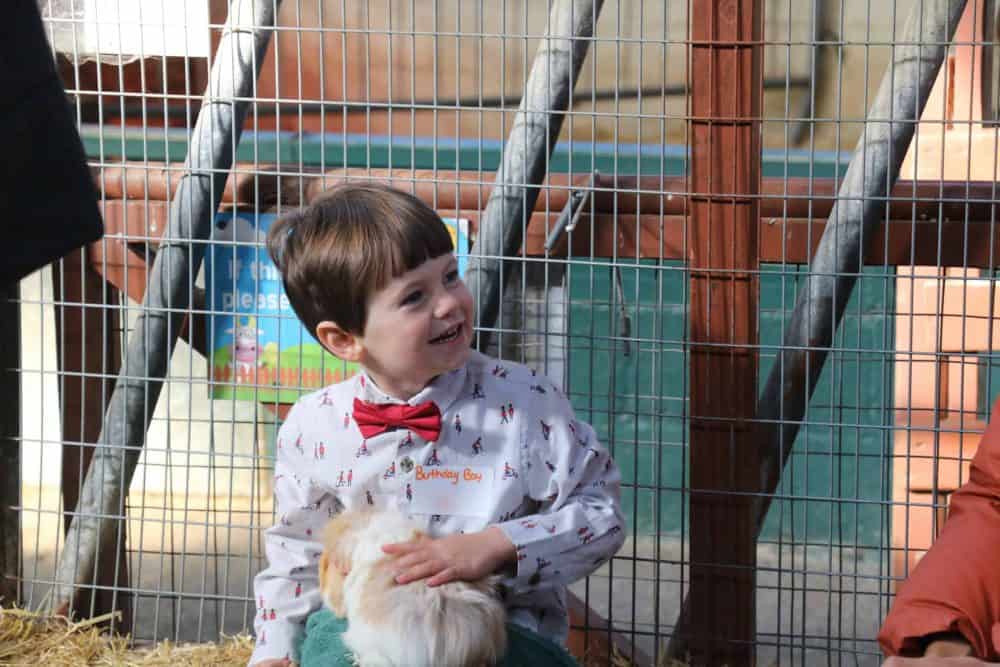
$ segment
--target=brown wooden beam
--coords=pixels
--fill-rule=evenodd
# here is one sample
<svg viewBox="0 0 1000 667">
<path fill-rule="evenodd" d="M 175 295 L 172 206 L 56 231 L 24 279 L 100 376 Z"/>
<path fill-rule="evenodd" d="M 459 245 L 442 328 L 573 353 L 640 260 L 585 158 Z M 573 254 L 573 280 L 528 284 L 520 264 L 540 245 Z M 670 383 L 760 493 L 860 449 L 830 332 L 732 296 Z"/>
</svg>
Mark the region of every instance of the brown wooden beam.
<svg viewBox="0 0 1000 667">
<path fill-rule="evenodd" d="M 242 164 L 236 166 L 223 194 L 223 203 L 255 206 L 264 211 L 280 203 L 284 206 L 297 206 L 314 201 L 326 189 L 343 182 L 369 179 L 388 182 L 399 188 L 412 191 L 423 200 L 436 202 L 437 209 L 482 209 L 493 188 L 492 172 L 421 169 L 334 169 L 324 172 L 309 167 Z M 902 220 L 944 219 L 985 221 L 1000 219 L 1000 192 L 992 181 L 900 181 L 885 200 L 889 203 L 888 218 Z M 595 212 L 685 215 L 691 198 L 708 194 L 700 191 L 686 176 L 637 176 L 598 174 L 595 180 Z M 761 217 L 828 218 L 836 197 L 838 182 L 831 178 L 792 178 L 762 177 L 759 193 Z M 107 199 L 120 199 L 166 201 L 177 188 L 178 172 L 159 163 L 136 162 L 120 167 L 94 168 L 94 181 Z M 590 174 L 549 174 L 534 210 L 562 210 L 571 189 L 585 185 Z"/>
<path fill-rule="evenodd" d="M 226 187 L 222 203 L 270 209 L 280 202 L 284 208 L 311 203 L 331 186 L 347 181 L 370 180 L 385 181 L 414 194 L 442 211 L 483 209 L 493 187 L 493 173 L 473 171 L 347 168 L 318 172 L 296 166 L 238 164 Z M 931 221 L 938 220 L 981 222 L 1000 220 L 1000 190 L 990 181 L 898 181 L 887 199 L 887 218 L 902 221 Z M 690 200 L 714 193 L 702 192 L 684 176 L 638 176 L 601 174 L 596 177 L 594 211 L 617 214 L 686 215 L 690 209 Z M 759 214 L 763 220 L 787 218 L 811 218 L 826 221 L 836 197 L 838 182 L 831 178 L 797 178 L 763 177 L 756 197 L 760 199 Z M 165 201 L 177 186 L 176 172 L 156 163 L 133 163 L 94 171 L 95 181 L 108 200 Z M 561 211 L 572 188 L 586 185 L 589 174 L 549 174 L 534 211 Z"/>
<path fill-rule="evenodd" d="M 61 481 L 64 510 L 64 530 L 68 528 L 72 514 L 78 503 L 81 485 L 93 454 L 93 445 L 97 442 L 121 357 L 117 293 L 90 265 L 83 250 L 73 252 L 53 264 L 53 277 L 57 347 L 57 362 L 60 372 L 59 394 L 61 403 L 63 452 Z M 132 596 L 124 592 L 129 586 L 128 557 L 126 549 L 126 536 L 121 534 L 116 545 L 102 545 L 94 588 L 82 588 L 74 607 L 76 614 L 88 617 L 120 610 L 121 619 L 111 621 L 111 630 L 125 634 L 132 630 Z"/>
<path fill-rule="evenodd" d="M 966 222 L 960 216 L 940 223 L 935 219 L 913 219 L 907 213 L 880 226 L 866 259 L 867 264 L 877 266 L 940 265 L 990 269 L 1000 266 L 1000 226 L 979 220 Z M 584 214 L 569 244 L 565 238 L 548 256 L 602 257 L 683 260 L 689 255 L 684 232 L 691 220 L 680 214 L 636 214 L 623 212 L 617 215 L 610 213 Z M 167 212 L 166 201 L 120 200 L 102 201 L 107 237 L 91 246 L 90 257 L 93 268 L 135 300 L 141 300 L 145 287 L 145 264 L 142 250 L 128 252 L 125 245 L 150 242 L 154 250 L 164 228 Z M 759 262 L 807 264 L 825 228 L 826 218 L 820 217 L 823 202 L 816 202 L 812 217 L 798 206 L 791 206 L 787 216 L 773 217 L 763 216 L 758 225 Z M 531 258 L 545 256 L 544 241 L 560 210 L 552 206 L 549 212 L 536 212 L 530 219 L 524 253 Z M 467 218 L 475 232 L 481 211 L 474 209 L 457 209 L 438 208 L 439 214 Z M 969 205 L 970 214 L 984 212 L 977 207 Z M 130 272 L 127 285 L 124 273 L 126 266 Z M 940 200 L 933 204 L 935 208 L 944 206 Z"/>
<path fill-rule="evenodd" d="M 1000 206 L 995 199 L 996 185 L 988 182 L 898 182 L 886 204 L 887 221 L 880 229 L 865 262 L 875 266 L 940 265 L 991 269 L 1000 264 Z M 688 253 L 685 235 L 691 203 L 700 197 L 684 195 L 685 178 L 599 176 L 597 185 L 604 189 L 595 196 L 593 216 L 586 212 L 573 237 L 573 255 L 653 259 L 687 259 Z M 336 170 L 323 174 L 279 176 L 266 172 L 253 179 L 244 171 L 236 176 L 237 186 L 227 188 L 227 201 L 245 207 L 257 196 L 262 211 L 278 202 L 277 188 L 286 190 L 280 200 L 287 206 L 298 206 L 300 186 L 306 194 L 306 201 L 313 201 L 327 187 L 346 179 L 367 177 L 388 180 L 403 188 L 414 187 L 418 197 L 436 205 L 440 214 L 469 218 L 475 226 L 492 185 L 475 172 L 415 170 Z M 818 243 L 833 204 L 836 184 L 830 179 L 763 179 L 758 197 L 760 262 L 806 263 Z M 162 235 L 166 220 L 167 173 L 157 166 L 144 176 L 144 167 L 106 168 L 103 178 L 107 235 L 123 242 L 155 241 Z M 586 175 L 555 175 L 550 180 L 530 221 L 525 251 L 528 256 L 544 256 L 543 243 L 555 217 L 565 204 L 571 185 L 583 185 Z M 565 256 L 568 247 L 565 243 L 549 254 L 558 257 Z M 94 267 L 106 274 L 101 255 L 97 253 Z"/>
<path fill-rule="evenodd" d="M 690 344 L 690 585 L 691 622 L 677 647 L 686 644 L 686 657 L 692 665 L 726 665 L 734 667 L 753 664 L 755 633 L 755 543 L 749 495 L 740 495 L 753 487 L 753 472 L 759 468 L 752 429 L 757 383 L 758 224 L 760 217 L 760 154 L 762 1 L 758 0 L 693 0 L 691 7 L 691 149 L 690 178 L 693 193 L 689 196 Z"/>
</svg>

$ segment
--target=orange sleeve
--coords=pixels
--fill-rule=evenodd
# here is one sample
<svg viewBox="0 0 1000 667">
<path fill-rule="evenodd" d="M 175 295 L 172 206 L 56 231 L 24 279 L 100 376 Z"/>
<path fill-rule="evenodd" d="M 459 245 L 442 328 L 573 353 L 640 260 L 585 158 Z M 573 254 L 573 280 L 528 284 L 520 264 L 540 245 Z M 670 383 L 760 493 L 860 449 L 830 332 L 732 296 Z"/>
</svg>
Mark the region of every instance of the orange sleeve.
<svg viewBox="0 0 1000 667">
<path fill-rule="evenodd" d="M 971 643 L 977 657 L 990 660 L 998 658 L 998 646 L 993 642 L 994 625 L 1000 623 L 1000 489 L 1000 400 L 994 407 L 994 418 L 987 427 L 971 465 L 969 480 L 952 495 L 948 518 L 932 547 L 901 586 L 877 638 L 886 655 L 917 655 L 921 649 L 922 637 L 937 632 L 958 632 Z"/>
</svg>

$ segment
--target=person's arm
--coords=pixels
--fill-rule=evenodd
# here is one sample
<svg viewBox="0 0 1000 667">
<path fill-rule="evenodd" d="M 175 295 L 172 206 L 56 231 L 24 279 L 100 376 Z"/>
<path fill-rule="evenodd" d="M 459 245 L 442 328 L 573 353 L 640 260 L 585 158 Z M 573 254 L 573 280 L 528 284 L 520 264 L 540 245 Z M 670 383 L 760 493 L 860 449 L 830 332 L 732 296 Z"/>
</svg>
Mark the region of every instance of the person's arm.
<svg viewBox="0 0 1000 667">
<path fill-rule="evenodd" d="M 992 660 L 998 657 L 997 645 L 993 642 L 994 626 L 1000 622 L 1000 569 L 997 565 L 1000 548 L 1000 418 L 991 421 L 971 465 L 970 480 L 952 495 L 948 517 L 938 538 L 901 587 L 878 636 L 881 647 L 888 656 L 940 655 L 944 652 L 962 652 L 964 642 L 971 646 L 971 656 Z M 1000 414 L 999 404 L 993 414 Z"/>
<path fill-rule="evenodd" d="M 311 482 L 302 466 L 296 466 L 294 442 L 300 436 L 293 410 L 278 434 L 283 446 L 279 449 L 275 468 L 274 487 L 276 518 L 274 526 L 265 531 L 265 551 L 269 565 L 255 576 L 254 585 L 256 615 L 254 620 L 256 643 L 249 665 L 257 665 L 267 660 L 296 659 L 307 616 L 322 605 L 318 579 L 318 560 L 322 550 L 321 529 L 337 506 L 336 498 Z"/>
<path fill-rule="evenodd" d="M 944 658 L 932 657 L 909 658 L 903 657 L 895 656 L 889 658 L 883 662 L 882 667 L 984 667 L 997 664 L 970 657 L 948 657 Z"/>
<path fill-rule="evenodd" d="M 497 524 L 516 549 L 516 573 L 509 583 L 515 593 L 548 585 L 566 585 L 587 576 L 617 553 L 624 541 L 624 520 L 620 506 L 620 473 L 609 453 L 599 442 L 591 426 L 575 419 L 569 401 L 552 393 L 532 408 L 524 422 L 521 470 L 526 491 L 539 505 L 535 513 Z"/>
</svg>

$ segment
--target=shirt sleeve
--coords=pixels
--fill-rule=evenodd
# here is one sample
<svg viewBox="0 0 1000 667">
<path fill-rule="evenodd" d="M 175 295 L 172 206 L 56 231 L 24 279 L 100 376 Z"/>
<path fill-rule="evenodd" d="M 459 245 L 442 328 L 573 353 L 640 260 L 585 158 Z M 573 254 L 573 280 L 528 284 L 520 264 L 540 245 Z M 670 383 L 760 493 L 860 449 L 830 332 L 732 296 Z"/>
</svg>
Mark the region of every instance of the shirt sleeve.
<svg viewBox="0 0 1000 667">
<path fill-rule="evenodd" d="M 543 402 L 544 409 L 534 410 L 523 425 L 522 463 L 528 495 L 539 504 L 536 513 L 500 523 L 500 527 L 516 547 L 517 559 L 516 575 L 508 584 L 515 595 L 535 588 L 566 585 L 587 576 L 618 552 L 624 541 L 624 520 L 620 507 L 620 473 L 608 451 L 600 444 L 592 427 L 587 423 L 576 420 L 569 402 L 561 396 Z"/>
<path fill-rule="evenodd" d="M 278 434 L 279 442 L 274 479 L 276 523 L 264 533 L 265 554 L 269 565 L 254 578 L 254 589 L 257 612 L 254 622 L 256 641 L 249 665 L 268 659 L 288 657 L 296 661 L 307 616 L 321 606 L 318 576 L 318 561 L 323 548 L 320 542 L 322 527 L 337 507 L 337 498 L 313 482 L 296 458 L 302 435 L 293 408 Z"/>
<path fill-rule="evenodd" d="M 996 559 L 1000 549 L 1000 419 L 993 419 L 984 435 L 971 465 L 969 481 L 952 495 L 948 518 L 932 547 L 920 561 L 900 588 L 877 639 L 886 655 L 921 655 L 926 636 L 937 633 L 959 633 L 970 643 L 976 657 L 996 661 L 998 655 L 996 638 L 1000 640 L 1000 572 Z M 998 415 L 999 404 L 993 410 Z"/>
</svg>

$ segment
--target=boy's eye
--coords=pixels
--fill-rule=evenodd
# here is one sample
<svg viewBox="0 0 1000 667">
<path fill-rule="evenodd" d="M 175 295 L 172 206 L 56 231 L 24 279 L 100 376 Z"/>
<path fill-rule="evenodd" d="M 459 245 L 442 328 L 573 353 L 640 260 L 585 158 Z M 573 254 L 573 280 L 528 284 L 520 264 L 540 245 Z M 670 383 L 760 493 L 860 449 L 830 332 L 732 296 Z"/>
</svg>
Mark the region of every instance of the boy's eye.
<svg viewBox="0 0 1000 667">
<path fill-rule="evenodd" d="M 456 268 L 446 273 L 445 280 L 447 284 L 453 283 L 459 279 L 459 274 Z"/>
<path fill-rule="evenodd" d="M 422 297 L 422 293 L 419 289 L 409 293 L 402 299 L 401 305 L 409 305 L 418 302 Z"/>
</svg>

